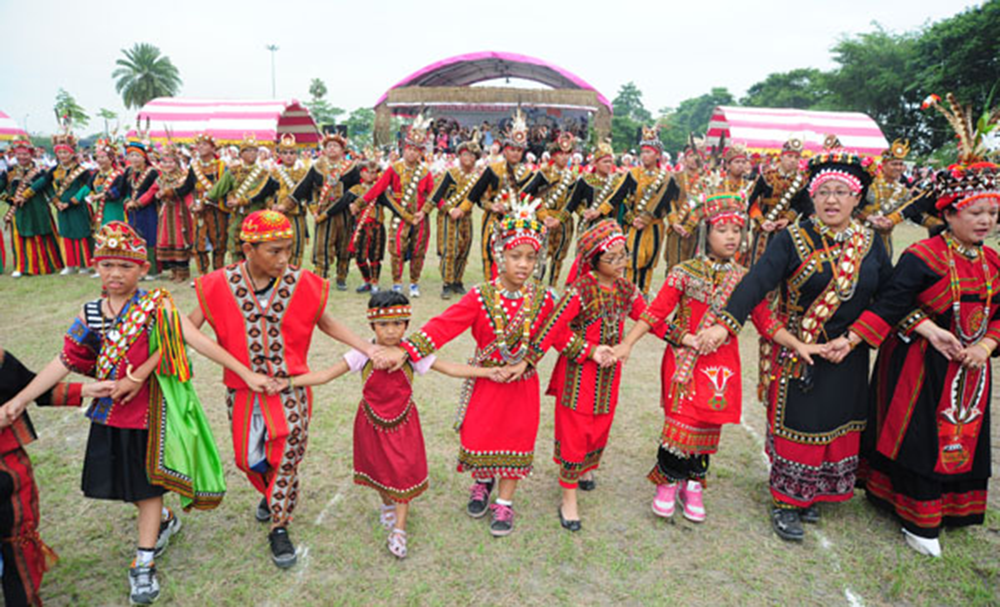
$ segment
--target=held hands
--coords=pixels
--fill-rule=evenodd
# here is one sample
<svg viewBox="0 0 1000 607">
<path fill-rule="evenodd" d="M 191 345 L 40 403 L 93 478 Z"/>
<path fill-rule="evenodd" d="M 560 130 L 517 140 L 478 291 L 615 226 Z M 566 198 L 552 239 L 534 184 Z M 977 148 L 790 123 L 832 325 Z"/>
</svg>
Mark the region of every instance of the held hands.
<svg viewBox="0 0 1000 607">
<path fill-rule="evenodd" d="M 464 213 L 461 208 L 455 207 L 448 212 L 451 219 L 454 220 L 458 220 L 464 217 Z"/>
<path fill-rule="evenodd" d="M 551 230 L 557 228 L 561 223 L 557 218 L 553 217 L 546 217 L 543 221 L 546 227 Z"/>
<path fill-rule="evenodd" d="M 986 338 L 961 350 L 955 357 L 957 361 L 967 368 L 983 368 L 988 364 L 989 358 L 997 345 L 991 338 Z"/>
<path fill-rule="evenodd" d="M 820 346 L 822 350 L 818 353 L 825 359 L 832 363 L 837 364 L 843 361 L 852 350 L 852 345 L 848 334 L 837 338 Z M 795 348 L 799 356 L 807 360 L 808 364 L 813 364 L 801 352 L 799 347 Z"/>
<path fill-rule="evenodd" d="M 414 225 L 418 225 L 425 219 L 426 215 L 423 211 L 419 211 L 414 214 L 412 224 Z"/>
<path fill-rule="evenodd" d="M 591 352 L 591 357 L 601 368 L 605 368 L 613 366 L 619 361 L 615 356 L 614 349 L 608 345 L 600 345 Z"/>
<path fill-rule="evenodd" d="M 114 385 L 110 395 L 109 395 L 113 402 L 122 403 L 126 403 L 132 400 L 138 393 L 145 382 L 145 378 L 136 377 L 135 379 L 127 375 L 112 382 Z"/>
<path fill-rule="evenodd" d="M 679 235 L 684 238 L 686 238 L 690 236 L 689 232 L 679 223 L 671 224 L 671 228 Z"/>
<path fill-rule="evenodd" d="M 12 399 L 0 407 L 0 429 L 10 426 L 22 413 L 26 405 L 14 399 Z"/>
<path fill-rule="evenodd" d="M 502 202 L 494 202 L 490 207 L 492 212 L 498 214 L 505 214 L 506 210 Z"/>
<path fill-rule="evenodd" d="M 592 221 L 600 216 L 600 211 L 596 209 L 585 209 L 582 214 L 585 220 Z"/>
<path fill-rule="evenodd" d="M 251 390 L 255 392 L 273 394 L 269 389 L 271 385 L 273 378 L 259 373 L 251 373 L 243 378 L 245 382 Z"/>
<path fill-rule="evenodd" d="M 401 369 L 406 360 L 407 355 L 406 351 L 398 347 L 392 347 L 390 348 L 383 348 L 375 352 L 370 357 L 376 369 L 395 371 Z"/>
<path fill-rule="evenodd" d="M 729 333 L 727 329 L 720 325 L 714 325 L 699 332 L 695 337 L 699 354 L 704 355 L 710 354 L 716 351 L 729 337 Z"/>
<path fill-rule="evenodd" d="M 632 222 L 632 226 L 637 230 L 642 230 L 646 228 L 648 224 L 647 224 L 646 220 L 640 217 L 636 217 Z"/>
<path fill-rule="evenodd" d="M 265 392 L 269 395 L 277 394 L 286 390 L 290 384 L 290 380 L 287 378 L 271 377 Z"/>
<path fill-rule="evenodd" d="M 630 356 L 631 351 L 631 347 L 623 343 L 620 343 L 612 348 L 612 355 L 615 361 L 619 361 L 624 364 Z"/>
<path fill-rule="evenodd" d="M 769 220 L 765 220 L 761 225 L 761 229 L 766 232 L 774 232 L 777 228 L 777 224 L 773 221 Z"/>
<path fill-rule="evenodd" d="M 114 390 L 116 382 L 112 380 L 103 380 L 105 381 L 93 382 L 84 384 L 81 389 L 81 396 L 84 398 L 99 398 L 110 397 Z"/>
<path fill-rule="evenodd" d="M 959 358 L 964 351 L 957 337 L 949 331 L 943 329 L 931 321 L 926 321 L 919 324 L 916 329 L 917 333 L 927 339 L 936 350 L 949 361 L 956 360 L 964 364 L 964 358 Z M 976 346 L 981 350 L 983 348 Z"/>
<path fill-rule="evenodd" d="M 788 218 L 783 218 L 775 222 L 775 231 L 779 231 L 785 229 L 788 225 L 790 221 Z"/>
</svg>

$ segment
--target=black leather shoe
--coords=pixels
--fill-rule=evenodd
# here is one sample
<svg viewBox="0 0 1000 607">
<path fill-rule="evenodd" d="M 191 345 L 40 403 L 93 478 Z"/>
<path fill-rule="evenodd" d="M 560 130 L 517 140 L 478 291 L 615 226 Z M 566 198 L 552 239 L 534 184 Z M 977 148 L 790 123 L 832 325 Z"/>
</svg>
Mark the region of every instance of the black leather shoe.
<svg viewBox="0 0 1000 607">
<path fill-rule="evenodd" d="M 561 504 L 558 508 L 559 519 L 562 527 L 572 532 L 576 532 L 582 529 L 581 520 L 569 520 L 565 519 L 562 513 Z"/>
<path fill-rule="evenodd" d="M 819 509 L 817 504 L 813 504 L 808 507 L 800 510 L 800 518 L 802 522 L 812 524 L 818 523 L 821 517 Z"/>
<path fill-rule="evenodd" d="M 800 515 L 798 509 L 794 509 L 778 508 L 776 507 L 771 509 L 771 520 L 773 529 L 778 536 L 787 541 L 801 542 L 804 538 L 804 531 L 802 527 Z"/>
<path fill-rule="evenodd" d="M 441 299 L 446 300 L 450 300 L 452 293 L 452 289 L 451 285 L 444 285 L 441 292 Z"/>
<path fill-rule="evenodd" d="M 593 491 L 596 487 L 596 480 L 594 479 L 585 480 L 581 478 L 578 482 L 578 488 L 583 491 Z"/>
</svg>

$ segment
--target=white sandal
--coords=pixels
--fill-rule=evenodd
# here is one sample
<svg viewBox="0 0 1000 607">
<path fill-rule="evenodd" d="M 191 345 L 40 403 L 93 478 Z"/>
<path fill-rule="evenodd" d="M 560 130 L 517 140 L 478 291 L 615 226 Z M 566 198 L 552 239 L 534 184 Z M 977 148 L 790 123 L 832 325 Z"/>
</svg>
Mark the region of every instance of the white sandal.
<svg viewBox="0 0 1000 607">
<path fill-rule="evenodd" d="M 387 547 L 390 552 L 399 559 L 404 559 L 407 555 L 407 535 L 404 530 L 393 528 L 388 537 L 387 542 Z"/>
<path fill-rule="evenodd" d="M 382 526 L 387 529 L 392 529 L 396 523 L 395 504 L 383 505 L 380 506 L 380 514 L 379 521 Z"/>
</svg>

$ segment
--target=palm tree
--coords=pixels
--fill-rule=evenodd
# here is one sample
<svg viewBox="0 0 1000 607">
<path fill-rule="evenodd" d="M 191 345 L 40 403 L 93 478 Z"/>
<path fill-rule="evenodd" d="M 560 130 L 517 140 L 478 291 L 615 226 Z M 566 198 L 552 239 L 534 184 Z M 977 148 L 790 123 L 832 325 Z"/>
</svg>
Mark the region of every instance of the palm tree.
<svg viewBox="0 0 1000 607">
<path fill-rule="evenodd" d="M 122 51 L 125 57 L 116 61 L 117 67 L 112 74 L 117 92 L 121 95 L 126 108 L 140 108 L 148 102 L 158 97 L 167 97 L 176 95 L 182 84 L 178 71 L 167 56 L 162 55 L 156 46 L 146 43 L 137 43 L 130 49 Z"/>
</svg>

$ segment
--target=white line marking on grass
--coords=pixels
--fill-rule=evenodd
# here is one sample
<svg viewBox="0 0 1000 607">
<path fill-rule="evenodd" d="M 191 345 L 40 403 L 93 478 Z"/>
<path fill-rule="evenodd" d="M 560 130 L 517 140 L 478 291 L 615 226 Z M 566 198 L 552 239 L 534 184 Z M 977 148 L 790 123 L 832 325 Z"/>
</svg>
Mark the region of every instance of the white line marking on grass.
<svg viewBox="0 0 1000 607">
<path fill-rule="evenodd" d="M 834 570 L 839 573 L 842 571 L 841 565 L 838 557 L 833 549 L 833 544 L 822 531 L 816 530 L 814 532 L 818 540 L 819 546 L 828 554 L 833 566 Z M 743 417 L 740 421 L 740 426 L 746 431 L 762 450 L 761 454 L 765 467 L 769 469 L 770 463 L 766 453 L 763 453 L 764 441 L 760 434 Z M 850 587 L 845 586 L 843 591 L 849 607 L 865 607 L 865 604 L 859 595 L 855 594 Z"/>
<path fill-rule="evenodd" d="M 747 423 L 745 417 L 741 417 L 740 425 L 751 437 L 758 446 L 760 450 L 759 452 L 765 467 L 770 468 L 770 461 L 767 455 L 764 451 L 764 439 L 754 428 Z"/>
<path fill-rule="evenodd" d="M 308 546 L 304 546 L 300 545 L 298 552 L 298 559 L 296 575 L 296 586 L 300 585 L 303 577 L 309 566 L 309 554 L 310 550 Z"/>
<path fill-rule="evenodd" d="M 336 504 L 343 499 L 343 495 L 338 491 L 328 502 L 318 516 L 315 521 L 315 525 L 320 525 L 326 517 L 329 512 L 332 508 Z"/>
</svg>

